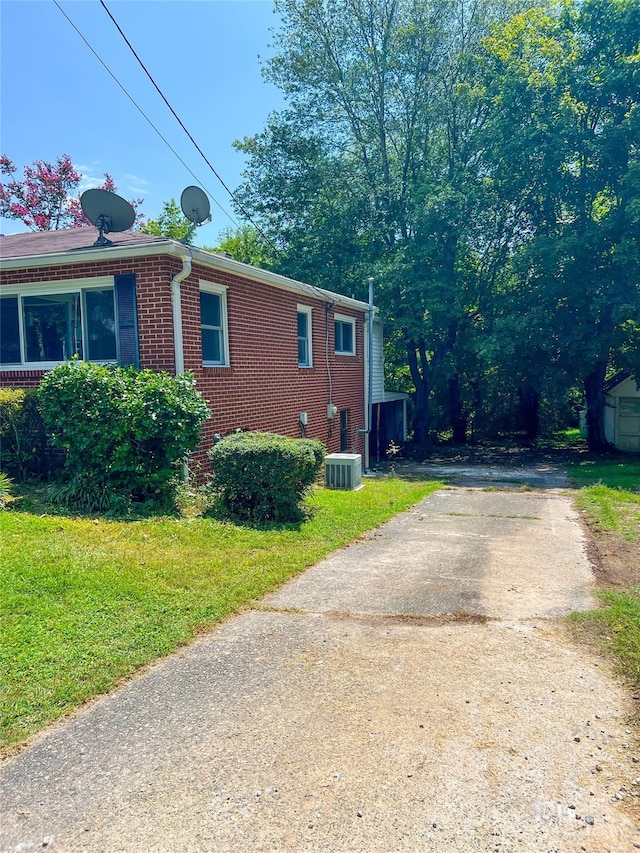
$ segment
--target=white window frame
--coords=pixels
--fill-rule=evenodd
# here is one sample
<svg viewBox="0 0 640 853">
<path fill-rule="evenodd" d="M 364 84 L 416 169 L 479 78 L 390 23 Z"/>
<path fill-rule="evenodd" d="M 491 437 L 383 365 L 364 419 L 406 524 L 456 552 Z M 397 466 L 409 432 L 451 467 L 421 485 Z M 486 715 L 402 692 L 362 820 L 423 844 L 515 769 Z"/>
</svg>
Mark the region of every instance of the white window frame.
<svg viewBox="0 0 640 853">
<path fill-rule="evenodd" d="M 83 291 L 113 289 L 115 301 L 115 281 L 114 276 L 103 276 L 99 277 L 73 279 L 50 282 L 27 283 L 19 285 L 5 285 L 0 288 L 0 297 L 18 297 L 18 316 L 21 360 L 25 354 L 24 320 L 22 298 L 29 296 L 45 296 L 73 293 L 79 293 L 81 299 L 83 350 L 88 339 L 88 331 L 86 325 L 86 313 L 84 309 Z M 65 361 L 21 361 L 20 363 L 6 364 L 0 364 L 0 372 L 35 371 L 44 371 L 52 369 Z M 117 348 L 117 307 L 114 303 L 116 328 L 116 350 Z M 117 363 L 117 359 L 100 361 L 94 360 L 98 363 Z M 85 356 L 83 351 L 83 361 Z"/>
<path fill-rule="evenodd" d="M 308 356 L 307 363 L 301 363 L 298 356 L 298 367 L 304 369 L 313 368 L 313 362 L 312 339 L 313 338 L 312 329 L 312 308 L 309 306 L 298 304 L 297 306 L 296 323 L 296 330 L 297 328 L 297 314 L 305 314 L 307 317 L 307 335 L 306 339 L 307 343 L 307 352 Z M 298 342 L 301 340 L 299 334 L 297 337 Z"/>
<path fill-rule="evenodd" d="M 229 350 L 229 336 L 228 325 L 227 296 L 228 286 L 222 285 L 206 281 L 200 280 L 199 285 L 199 292 L 209 293 L 220 296 L 221 331 L 222 347 L 222 359 L 218 361 L 204 360 L 204 353 L 202 356 L 202 363 L 204 367 L 230 367 Z M 201 317 L 200 320 L 200 333 L 203 328 L 214 328 L 207 326 L 203 326 Z M 202 345 L 202 333 L 200 339 Z"/>
<path fill-rule="evenodd" d="M 356 323 L 355 318 L 336 313 L 334 315 L 334 343 L 335 345 L 335 323 L 339 322 L 350 325 L 352 329 L 352 350 L 339 350 L 334 346 L 335 354 L 343 356 L 355 356 L 356 352 Z"/>
</svg>

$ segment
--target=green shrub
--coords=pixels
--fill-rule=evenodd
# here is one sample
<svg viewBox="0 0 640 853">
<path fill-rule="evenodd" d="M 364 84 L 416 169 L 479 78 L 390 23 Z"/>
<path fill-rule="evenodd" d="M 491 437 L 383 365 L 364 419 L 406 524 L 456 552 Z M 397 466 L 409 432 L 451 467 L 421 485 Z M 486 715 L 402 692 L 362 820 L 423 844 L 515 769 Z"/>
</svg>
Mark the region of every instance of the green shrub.
<svg viewBox="0 0 640 853">
<path fill-rule="evenodd" d="M 213 447 L 209 453 L 213 469 L 212 486 L 217 493 L 226 512 L 235 517 L 255 522 L 284 522 L 299 521 L 302 517 L 300 502 L 319 474 L 327 450 L 319 440 L 289 438 L 269 433 L 248 432 L 229 435 Z"/>
<path fill-rule="evenodd" d="M 38 389 L 29 389 L 1 388 L 0 393 L 0 468 L 22 482 L 30 476 L 48 476 L 60 467 L 59 455 L 50 445 L 45 427 L 38 408 Z"/>
<path fill-rule="evenodd" d="M 12 496 L 12 491 L 13 483 L 10 477 L 5 473 L 0 471 L 0 511 L 5 508 Z"/>
<path fill-rule="evenodd" d="M 21 433 L 20 424 L 25 395 L 25 391 L 21 389 L 5 388 L 0 388 L 0 458 L 3 470 L 9 471 L 13 474 L 19 476 L 21 471 Z"/>
<path fill-rule="evenodd" d="M 132 498 L 113 488 L 110 484 L 98 479 L 90 472 L 83 472 L 64 482 L 51 484 L 47 490 L 46 497 L 51 504 L 74 509 L 81 513 L 89 513 L 125 515 L 132 509 Z"/>
<path fill-rule="evenodd" d="M 165 373 L 103 365 L 73 360 L 58 366 L 43 377 L 39 390 L 40 409 L 53 443 L 65 452 L 65 487 L 56 491 L 56 500 L 87 510 L 117 509 L 129 501 L 163 504 L 172 499 L 179 465 L 188 452 L 198 446 L 201 428 L 209 413 L 206 404 L 194 387 L 193 377 L 189 374 L 173 377 Z"/>
</svg>

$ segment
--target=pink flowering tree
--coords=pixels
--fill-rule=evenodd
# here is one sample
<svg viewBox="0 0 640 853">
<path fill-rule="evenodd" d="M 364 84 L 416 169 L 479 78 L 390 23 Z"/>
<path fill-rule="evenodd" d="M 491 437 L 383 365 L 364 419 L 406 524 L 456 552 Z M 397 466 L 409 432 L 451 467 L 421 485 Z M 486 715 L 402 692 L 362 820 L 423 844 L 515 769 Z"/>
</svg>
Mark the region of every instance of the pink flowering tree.
<svg viewBox="0 0 640 853">
<path fill-rule="evenodd" d="M 17 168 L 7 155 L 0 155 L 0 176 L 4 177 L 0 184 L 0 217 L 19 220 L 33 231 L 57 230 L 69 227 L 80 227 L 90 224 L 83 214 L 77 192 L 83 176 L 76 170 L 69 156 L 65 154 L 58 157 L 54 163 L 38 160 L 24 168 L 24 179 L 16 178 Z M 112 176 L 105 172 L 103 184 L 97 188 L 113 192 L 117 192 Z M 137 209 L 144 199 L 136 199 L 129 202 L 136 211 L 136 226 L 142 222 L 143 216 Z"/>
</svg>

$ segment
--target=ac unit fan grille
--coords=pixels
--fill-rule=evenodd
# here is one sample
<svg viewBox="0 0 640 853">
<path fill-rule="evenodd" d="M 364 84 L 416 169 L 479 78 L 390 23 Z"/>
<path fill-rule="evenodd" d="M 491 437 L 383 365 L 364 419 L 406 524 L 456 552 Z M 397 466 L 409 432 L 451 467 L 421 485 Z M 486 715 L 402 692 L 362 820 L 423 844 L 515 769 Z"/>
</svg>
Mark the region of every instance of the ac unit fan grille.
<svg viewBox="0 0 640 853">
<path fill-rule="evenodd" d="M 332 489 L 353 490 L 361 487 L 361 458 L 360 454 L 331 454 L 325 458 L 325 486 Z"/>
</svg>

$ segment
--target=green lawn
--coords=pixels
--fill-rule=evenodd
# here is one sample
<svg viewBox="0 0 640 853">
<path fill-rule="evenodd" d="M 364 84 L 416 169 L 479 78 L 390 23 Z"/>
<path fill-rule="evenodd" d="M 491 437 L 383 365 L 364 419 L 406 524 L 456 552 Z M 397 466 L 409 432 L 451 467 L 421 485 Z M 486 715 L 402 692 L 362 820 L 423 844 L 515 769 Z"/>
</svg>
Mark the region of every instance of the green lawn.
<svg viewBox="0 0 640 853">
<path fill-rule="evenodd" d="M 260 530 L 204 518 L 154 518 L 126 521 L 44 514 L 38 503 L 17 500 L 9 511 L 0 512 L 0 747 L 23 739 L 94 695 L 110 690 L 121 678 L 193 637 L 196 633 L 257 598 L 322 557 L 413 504 L 439 487 L 436 483 L 396 478 L 367 479 L 364 488 L 356 493 L 318 489 L 308 501 L 313 516 L 301 526 Z"/>
<path fill-rule="evenodd" d="M 625 591 L 601 590 L 598 594 L 602 607 L 596 610 L 573 614 L 571 619 L 580 638 L 597 647 L 613 660 L 616 667 L 627 683 L 636 691 L 640 686 L 640 585 Z"/>
<path fill-rule="evenodd" d="M 578 506 L 586 512 L 592 526 L 596 529 L 614 532 L 631 541 L 637 541 L 640 535 L 640 459 L 635 455 L 628 458 L 606 457 L 588 458 L 569 465 L 569 475 L 579 490 L 577 500 Z"/>
<path fill-rule="evenodd" d="M 573 463 L 569 467 L 569 475 L 579 488 L 600 483 L 612 488 L 640 492 L 640 458 L 635 454 L 627 456 L 613 456 L 589 457 Z"/>
<path fill-rule="evenodd" d="M 640 533 L 640 494 L 627 491 L 622 489 L 612 488 L 603 484 L 599 484 L 585 487 L 580 490 L 577 500 L 578 505 L 586 512 L 592 526 L 596 531 L 601 530 L 615 532 L 625 539 L 632 541 L 637 541 Z"/>
<path fill-rule="evenodd" d="M 640 546 L 640 461 L 637 456 L 622 458 L 616 456 L 584 460 L 569 466 L 569 473 L 578 489 L 576 500 L 579 507 L 586 513 L 586 517 L 595 535 L 612 534 Z M 640 686 L 640 584 L 627 590 L 601 590 L 597 593 L 603 607 L 597 610 L 575 614 L 571 618 L 578 635 L 611 656 L 623 677 L 636 689 Z"/>
</svg>

